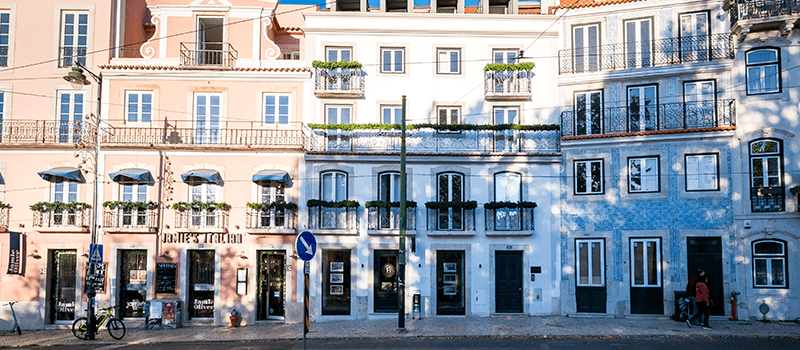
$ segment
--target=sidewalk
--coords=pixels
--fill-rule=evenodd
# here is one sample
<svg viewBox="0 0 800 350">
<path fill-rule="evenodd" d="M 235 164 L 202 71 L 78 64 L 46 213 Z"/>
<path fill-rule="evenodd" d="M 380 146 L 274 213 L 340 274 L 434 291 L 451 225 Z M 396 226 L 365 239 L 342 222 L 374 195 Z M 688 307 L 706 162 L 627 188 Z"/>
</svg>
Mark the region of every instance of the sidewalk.
<svg viewBox="0 0 800 350">
<path fill-rule="evenodd" d="M 406 333 L 397 332 L 397 319 L 319 322 L 312 323 L 308 338 L 368 338 L 501 336 L 566 337 L 572 336 L 587 337 L 630 336 L 695 336 L 800 337 L 800 323 L 790 322 L 729 321 L 723 318 L 713 318 L 709 321 L 714 330 L 704 330 L 700 327 L 688 328 L 685 322 L 677 322 L 665 317 L 636 317 L 620 318 L 547 316 L 543 317 L 440 317 L 406 321 Z M 101 330 L 93 344 L 140 344 L 174 342 L 232 341 L 249 340 L 290 339 L 302 339 L 302 324 L 260 323 L 238 328 L 222 327 L 187 327 L 175 329 L 145 330 L 139 325 L 128 325 L 127 333 L 122 340 L 116 341 L 110 337 L 105 329 Z M 0 334 L 0 347 L 18 347 L 85 344 L 84 340 L 76 339 L 68 328 L 33 331 L 23 331 L 23 335 L 11 334 Z"/>
</svg>

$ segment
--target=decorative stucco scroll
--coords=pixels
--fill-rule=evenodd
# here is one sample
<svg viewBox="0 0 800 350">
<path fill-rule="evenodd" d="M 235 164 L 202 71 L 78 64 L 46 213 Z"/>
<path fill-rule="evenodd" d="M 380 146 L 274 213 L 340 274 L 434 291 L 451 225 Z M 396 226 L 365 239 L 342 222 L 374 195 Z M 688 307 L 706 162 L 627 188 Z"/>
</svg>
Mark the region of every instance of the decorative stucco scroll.
<svg viewBox="0 0 800 350">
<path fill-rule="evenodd" d="M 140 53 L 142 57 L 150 59 L 154 57 L 156 53 L 156 49 L 150 44 L 156 37 L 160 35 L 160 28 L 161 16 L 153 16 L 151 19 L 151 24 L 155 25 L 155 30 L 153 34 L 140 48 Z"/>
<path fill-rule="evenodd" d="M 268 59 L 273 60 L 277 59 L 280 55 L 280 49 L 269 37 L 269 31 L 272 27 L 273 23 L 272 22 L 272 18 L 270 17 L 263 21 L 263 34 L 267 42 L 267 49 L 265 52 L 265 57 Z"/>
</svg>

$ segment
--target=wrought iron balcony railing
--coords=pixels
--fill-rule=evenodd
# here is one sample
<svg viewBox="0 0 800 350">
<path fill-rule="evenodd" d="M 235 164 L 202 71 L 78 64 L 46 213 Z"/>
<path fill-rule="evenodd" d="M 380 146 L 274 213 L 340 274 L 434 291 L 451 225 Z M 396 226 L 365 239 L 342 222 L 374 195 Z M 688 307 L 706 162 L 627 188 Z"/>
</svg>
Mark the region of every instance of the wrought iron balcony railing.
<svg viewBox="0 0 800 350">
<path fill-rule="evenodd" d="M 556 153 L 560 151 L 560 135 L 558 130 L 533 131 L 529 130 L 463 130 L 459 132 L 443 133 L 433 129 L 415 129 L 406 131 L 406 149 L 408 153 L 427 154 L 480 154 L 503 153 Z M 307 150 L 317 152 L 383 153 L 400 153 L 401 130 L 383 130 L 367 129 L 359 130 L 311 129 L 309 142 L 306 146 Z"/>
<path fill-rule="evenodd" d="M 121 58 L 142 58 L 141 52 L 139 47 L 120 47 L 118 57 Z"/>
<path fill-rule="evenodd" d="M 486 231 L 530 231 L 534 230 L 534 208 L 500 208 L 496 209 L 486 209 L 485 213 L 486 219 Z"/>
<path fill-rule="evenodd" d="M 85 66 L 86 62 L 87 48 L 85 47 L 59 47 L 59 67 L 69 67 L 73 66 L 74 62 L 77 61 Z"/>
<path fill-rule="evenodd" d="M 485 71 L 484 78 L 485 98 L 491 100 L 528 100 L 532 95 L 531 82 L 532 72 L 524 70 L 519 70 L 515 71 Z"/>
<path fill-rule="evenodd" d="M 296 229 L 296 210 L 286 209 L 279 209 L 273 208 L 266 210 L 261 210 L 249 208 L 246 214 L 247 228 L 250 229 Z"/>
<path fill-rule="evenodd" d="M 800 15 L 800 0 L 731 0 L 724 5 L 729 12 L 731 18 L 730 23 L 732 28 L 739 24 L 739 20 L 765 20 L 774 19 L 783 21 L 782 16 Z"/>
<path fill-rule="evenodd" d="M 0 228 L 8 228 L 9 224 L 10 211 L 10 207 L 3 207 L 5 208 L 0 208 Z"/>
<path fill-rule="evenodd" d="M 228 226 L 229 212 L 225 210 L 208 208 L 210 209 L 191 208 L 183 211 L 180 210 L 176 211 L 175 220 L 175 228 L 192 229 L 227 229 Z"/>
<path fill-rule="evenodd" d="M 378 207 L 368 208 L 368 230 L 395 229 L 400 229 L 400 207 L 394 207 L 386 208 Z M 416 230 L 415 220 L 416 216 L 416 207 L 406 208 L 406 230 Z"/>
<path fill-rule="evenodd" d="M 629 106 L 617 107 L 608 107 L 596 110 L 594 113 L 588 109 L 580 112 L 572 111 L 565 111 L 561 113 L 561 130 L 564 137 L 591 135 L 687 129 L 709 128 L 735 126 L 735 100 L 718 100 L 714 102 L 697 102 L 665 103 L 644 107 Z"/>
<path fill-rule="evenodd" d="M 315 68 L 315 95 L 318 97 L 338 97 L 359 98 L 363 96 L 365 89 L 365 85 L 364 72 L 359 69 L 355 69 L 337 68 L 333 69 L 321 68 Z"/>
<path fill-rule="evenodd" d="M 93 142 L 94 132 L 94 127 L 82 122 L 28 121 L 21 120 L 7 121 L 0 120 L 0 145 L 48 144 L 72 144 L 80 142 Z"/>
<path fill-rule="evenodd" d="M 105 208 L 103 226 L 107 228 L 117 229 L 130 228 L 144 229 L 157 227 L 157 214 L 155 209 L 146 209 L 132 208 L 128 209 L 120 208 Z"/>
<path fill-rule="evenodd" d="M 83 228 L 90 227 L 91 209 L 87 208 L 75 208 L 73 209 L 63 209 L 40 211 L 33 211 L 33 226 L 38 227 L 54 228 L 58 227 L 69 228 Z"/>
<path fill-rule="evenodd" d="M 233 68 L 238 57 L 238 52 L 230 43 L 216 42 L 185 42 L 180 44 L 180 62 L 181 66 L 196 67 L 202 67 L 204 66 Z"/>
<path fill-rule="evenodd" d="M 356 222 L 357 208 L 349 207 L 338 208 L 318 207 L 308 207 L 308 227 L 311 229 L 349 230 L 355 230 L 357 226 Z"/>
<path fill-rule="evenodd" d="M 427 231 L 475 231 L 475 209 L 448 208 L 446 209 L 427 209 Z"/>
<path fill-rule="evenodd" d="M 751 206 L 752 212 L 781 212 L 785 211 L 785 187 L 781 186 L 777 186 L 775 187 L 771 187 L 751 188 Z"/>
<path fill-rule="evenodd" d="M 648 41 L 612 44 L 583 48 L 565 49 L 559 51 L 559 74 L 591 72 L 662 66 L 692 62 L 699 62 L 734 58 L 734 47 L 729 33 L 666 39 Z"/>
<path fill-rule="evenodd" d="M 110 127 L 101 134 L 101 143 L 110 146 L 114 145 L 123 146 L 148 146 L 152 145 L 165 146 L 205 146 L 209 147 L 220 146 L 244 146 L 258 148 L 303 148 L 303 136 L 301 128 L 282 129 L 215 129 L 160 127 Z"/>
</svg>

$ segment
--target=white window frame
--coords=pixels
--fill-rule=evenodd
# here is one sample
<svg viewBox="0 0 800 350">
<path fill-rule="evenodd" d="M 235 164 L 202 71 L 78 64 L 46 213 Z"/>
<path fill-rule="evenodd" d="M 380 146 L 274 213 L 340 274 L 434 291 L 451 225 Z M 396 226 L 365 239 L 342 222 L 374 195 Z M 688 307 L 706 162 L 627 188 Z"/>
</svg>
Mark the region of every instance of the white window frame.
<svg viewBox="0 0 800 350">
<path fill-rule="evenodd" d="M 781 92 L 781 69 L 780 61 L 781 59 L 780 50 L 775 48 L 762 48 L 749 51 L 745 53 L 746 73 L 746 85 L 747 95 L 769 94 Z M 775 60 L 762 61 L 756 62 L 751 62 L 751 56 L 763 52 L 771 51 L 775 53 Z M 774 77 L 774 85 L 767 86 L 767 83 L 771 77 Z M 772 68 L 773 72 L 767 72 L 767 68 Z"/>
<path fill-rule="evenodd" d="M 720 189 L 719 180 L 719 153 L 707 153 L 705 154 L 685 154 L 684 166 L 686 170 L 685 174 L 686 192 L 699 191 L 717 191 Z M 712 167 L 714 171 L 713 173 L 703 172 L 701 169 L 705 163 L 706 168 Z M 713 182 L 713 187 L 707 185 Z M 696 164 L 696 169 L 691 168 Z M 697 159 L 695 161 L 690 159 Z"/>
<path fill-rule="evenodd" d="M 278 181 L 271 180 L 258 184 L 258 203 L 286 203 L 286 191 L 283 183 Z M 284 209 L 271 208 L 266 210 L 260 210 L 258 213 L 257 223 L 256 227 L 265 228 L 285 228 L 288 223 L 286 219 L 286 210 Z M 262 225 L 262 223 L 266 223 L 266 225 Z"/>
<path fill-rule="evenodd" d="M 604 159 L 589 159 L 587 160 L 575 160 L 573 168 L 574 172 L 574 195 L 589 195 L 604 194 Z M 579 192 L 579 165 L 584 165 L 584 169 L 587 173 L 583 175 L 585 180 L 586 192 Z M 595 174 L 591 174 L 591 169 L 593 164 L 599 164 L 599 179 L 596 179 Z M 592 191 L 592 181 L 599 181 L 599 191 Z"/>
<path fill-rule="evenodd" d="M 709 46 L 710 42 L 709 39 L 712 24 L 710 20 L 709 11 L 701 11 L 699 12 L 683 13 L 679 15 L 679 20 L 678 27 L 680 37 L 681 59 L 689 61 L 706 60 L 710 58 Z M 702 24 L 704 28 L 697 28 Z"/>
<path fill-rule="evenodd" d="M 399 172 L 389 171 L 391 172 L 383 172 L 379 174 L 378 189 L 378 200 L 388 202 L 399 202 L 400 200 L 401 193 L 400 189 L 401 185 L 401 173 Z M 385 188 L 384 179 L 388 179 L 389 194 L 387 199 L 385 195 Z"/>
<path fill-rule="evenodd" d="M 331 201 L 337 202 L 349 199 L 348 198 L 348 183 L 349 177 L 346 172 L 332 170 L 330 171 L 325 171 L 320 173 L 320 199 L 324 201 Z M 327 193 L 325 186 L 326 178 L 330 178 L 331 184 L 330 193 Z"/>
<path fill-rule="evenodd" d="M 346 124 L 353 123 L 353 105 L 331 104 L 327 104 L 329 105 L 325 105 L 325 123 L 330 124 Z M 348 120 L 345 122 L 342 121 L 341 115 L 343 110 L 348 110 Z M 336 110 L 336 118 L 335 122 L 331 122 L 330 118 L 331 114 L 331 110 Z"/>
<path fill-rule="evenodd" d="M 401 124 L 402 120 L 402 105 L 381 105 L 380 124 Z M 389 119 L 387 122 L 387 114 L 386 116 L 387 110 L 389 113 Z"/>
<path fill-rule="evenodd" d="M 70 203 L 79 201 L 79 184 L 81 183 L 74 181 L 62 180 L 53 182 L 51 188 L 51 197 L 53 202 Z M 61 196 L 61 200 L 57 200 L 58 196 Z"/>
<path fill-rule="evenodd" d="M 581 287 L 605 287 L 605 258 L 604 239 L 575 239 L 575 272 L 576 286 Z M 586 244 L 587 254 L 587 258 L 585 262 L 581 260 L 580 249 L 582 248 L 581 244 Z M 599 262 L 593 258 L 592 251 L 593 248 L 598 248 L 600 260 Z M 599 264 L 599 276 L 595 276 L 594 271 L 595 264 Z M 584 270 L 586 271 L 587 281 L 582 283 L 581 277 Z M 601 281 L 599 283 L 595 282 L 596 277 Z"/>
<path fill-rule="evenodd" d="M 12 30 L 12 26 L 11 22 L 12 16 L 11 12 L 7 10 L 2 10 L 0 13 L 0 51 L 5 48 L 5 54 L 0 54 L 0 66 L 4 67 L 8 67 L 11 56 Z"/>
<path fill-rule="evenodd" d="M 148 192 L 148 188 L 147 184 L 133 184 L 119 183 L 119 200 L 125 202 L 147 202 Z M 129 198 L 125 197 L 129 196 Z"/>
<path fill-rule="evenodd" d="M 263 93 L 262 98 L 263 114 L 262 119 L 263 125 L 267 126 L 288 125 L 291 118 L 291 112 L 290 108 L 291 104 L 291 94 L 287 93 Z M 268 100 L 269 96 L 273 98 L 273 103 L 269 105 Z M 273 122 L 268 122 L 267 118 L 271 116 L 273 118 Z M 272 113 L 267 113 L 271 106 L 272 110 Z M 285 103 L 281 102 L 285 99 Z"/>
<path fill-rule="evenodd" d="M 574 67 L 575 73 L 590 72 L 595 72 L 600 70 L 600 65 L 601 59 L 599 54 L 601 31 L 598 23 L 575 26 L 572 29 L 572 43 Z M 594 37 L 589 34 L 592 33 L 591 28 L 595 29 L 593 33 Z M 578 42 L 577 37 L 581 38 L 582 42 Z"/>
<path fill-rule="evenodd" d="M 492 63 L 515 63 L 519 54 L 520 50 L 518 49 L 493 49 L 492 52 Z"/>
<path fill-rule="evenodd" d="M 212 202 L 217 202 L 216 198 L 218 197 L 218 185 L 214 183 L 201 183 L 199 184 L 189 185 L 189 189 L 188 193 L 189 197 L 189 203 L 196 200 L 203 203 Z"/>
<path fill-rule="evenodd" d="M 586 91 L 576 92 L 574 95 L 574 112 L 575 118 L 574 123 L 576 136 L 602 134 L 603 132 L 604 121 L 603 96 L 603 90 L 593 90 L 591 91 Z M 585 119 L 586 130 L 583 134 L 578 132 L 578 119 Z M 579 105 L 579 97 L 583 97 L 584 101 L 584 112 L 581 114 L 578 109 Z M 595 130 L 592 126 L 593 119 L 597 119 L 599 130 Z M 599 114 L 595 117 L 592 113 L 593 108 L 599 109 Z M 599 106 L 595 106 L 593 98 L 595 95 L 599 98 L 598 101 Z"/>
<path fill-rule="evenodd" d="M 74 64 L 75 58 L 69 62 L 65 62 L 64 49 L 68 47 L 76 51 L 71 57 L 76 57 L 81 64 L 86 65 L 86 60 L 88 56 L 89 46 L 90 41 L 89 38 L 90 33 L 89 29 L 91 17 L 89 11 L 62 11 L 59 36 L 59 67 L 70 67 Z M 67 16 L 73 16 L 74 20 L 71 25 L 73 33 L 70 35 L 67 34 Z M 81 15 L 86 17 L 86 23 L 84 28 L 85 34 L 80 34 L 81 28 L 80 19 Z M 71 44 L 66 43 L 67 39 L 71 36 Z M 84 51 L 83 56 L 79 55 L 82 48 Z M 85 41 L 83 45 L 80 44 L 81 40 Z"/>
<path fill-rule="evenodd" d="M 522 181 L 521 183 L 522 176 L 520 173 L 504 171 L 506 172 L 499 172 L 494 174 L 494 201 L 506 201 L 518 203 L 522 201 Z"/>
<path fill-rule="evenodd" d="M 456 125 L 461 124 L 462 120 L 461 115 L 461 106 L 436 106 L 436 120 L 437 124 L 444 125 Z M 439 130 L 443 133 L 452 132 L 459 132 L 455 131 Z M 442 112 L 446 113 L 442 118 Z M 455 112 L 455 122 L 454 119 L 453 112 Z M 444 123 L 441 122 L 444 121 Z"/>
<path fill-rule="evenodd" d="M 778 187 L 783 185 L 782 161 L 781 156 L 782 152 L 781 147 L 781 142 L 773 139 L 760 139 L 749 142 L 750 154 L 750 182 L 751 188 L 759 188 Z M 772 152 L 765 152 L 753 153 L 753 146 L 759 142 L 768 143 L 772 143 L 776 145 L 776 151 Z M 756 168 L 755 160 L 761 160 L 761 177 L 756 176 Z M 769 160 L 774 160 L 774 166 L 778 169 L 772 169 L 773 167 L 769 165 Z M 756 179 L 761 179 L 762 185 L 757 187 L 756 183 Z M 775 184 L 771 183 L 771 180 L 778 180 Z M 770 175 L 770 170 L 773 170 L 773 175 Z"/>
<path fill-rule="evenodd" d="M 381 73 L 394 74 L 400 74 L 405 73 L 405 48 L 399 47 L 381 47 L 380 52 L 381 57 L 380 62 L 381 63 L 380 67 Z M 398 69 L 397 54 L 400 53 L 399 71 Z M 386 60 L 386 53 L 389 53 L 389 58 L 388 63 Z M 386 69 L 386 65 L 388 64 L 388 69 Z"/>
<path fill-rule="evenodd" d="M 751 251 L 753 264 L 753 284 L 754 288 L 788 288 L 787 267 L 787 261 L 788 263 L 786 245 L 783 241 L 766 239 L 768 240 L 760 240 L 752 242 Z M 757 244 L 761 244 L 762 243 L 776 243 L 781 245 L 782 251 L 781 253 L 756 253 L 755 249 Z M 783 277 L 783 284 L 776 284 L 773 277 L 773 261 L 781 261 L 782 269 L 781 274 Z M 767 280 L 767 284 L 758 284 L 758 272 L 757 261 L 763 261 L 765 266 L 764 274 L 766 275 Z"/>
<path fill-rule="evenodd" d="M 630 238 L 630 285 L 633 287 L 661 287 L 662 283 L 661 252 L 661 243 L 659 238 Z M 637 283 L 638 263 L 635 257 L 638 244 L 642 244 L 642 261 L 646 264 L 641 267 L 642 283 Z M 648 264 L 653 264 L 655 267 L 655 283 L 650 282 L 651 278 Z M 652 257 L 646 248 L 653 244 L 655 245 L 655 257 Z"/>
<path fill-rule="evenodd" d="M 82 127 L 78 126 L 77 122 L 82 122 L 84 113 L 86 113 L 85 102 L 86 93 L 83 91 L 68 91 L 64 90 L 57 93 L 58 98 L 57 105 L 58 103 L 56 120 L 58 125 L 60 143 L 75 143 L 79 140 Z M 68 96 L 68 100 L 65 105 L 64 96 Z M 78 129 L 77 135 L 75 129 Z M 66 106 L 66 114 L 64 109 Z"/>
<path fill-rule="evenodd" d="M 642 85 L 640 86 L 631 86 L 627 88 L 628 122 L 628 127 L 630 132 L 640 132 L 658 130 L 658 92 L 657 85 Z M 634 115 L 635 111 L 638 116 L 638 129 L 633 129 Z M 633 104 L 635 96 L 638 96 L 639 103 L 638 110 L 635 110 Z M 652 94 L 652 100 L 647 98 L 648 94 Z M 649 115 L 651 123 L 647 124 L 648 116 Z M 639 94 L 634 96 L 634 93 Z"/>
<path fill-rule="evenodd" d="M 437 74 L 457 75 L 461 73 L 461 49 L 455 48 L 437 48 Z"/>
<path fill-rule="evenodd" d="M 642 157 L 632 157 L 628 158 L 628 193 L 647 193 L 660 192 L 660 156 L 644 156 Z M 639 164 L 639 174 L 635 174 L 634 167 L 635 162 Z M 634 179 L 639 178 L 639 189 L 634 188 Z M 655 170 L 648 174 L 647 167 L 652 165 Z"/>
<path fill-rule="evenodd" d="M 499 106 L 493 108 L 493 122 L 495 125 L 506 124 L 520 124 L 520 108 L 517 106 L 512 107 L 510 106 Z M 498 124 L 498 113 L 500 113 L 500 117 L 503 122 Z"/>
<path fill-rule="evenodd" d="M 643 67 L 648 67 L 652 65 L 652 48 L 654 30 L 652 18 L 642 18 L 638 19 L 633 19 L 624 21 L 626 56 L 626 68 Z M 645 23 L 647 28 L 643 28 Z"/>
<path fill-rule="evenodd" d="M 346 46 L 331 46 L 329 47 L 325 47 L 325 58 L 327 62 L 345 61 L 350 62 L 353 60 L 353 48 Z M 342 59 L 343 52 L 347 52 L 348 59 Z M 331 61 L 331 54 L 334 54 L 337 58 Z"/>
<path fill-rule="evenodd" d="M 148 124 L 152 122 L 153 118 L 153 101 L 154 95 L 152 91 L 126 91 L 125 104 L 125 124 Z M 133 103 L 136 107 L 136 111 L 131 114 L 131 108 L 132 104 L 131 100 L 131 96 L 136 96 L 137 101 Z M 145 104 L 144 100 L 144 96 L 149 96 L 150 102 Z M 131 120 L 131 115 L 135 115 L 135 120 Z M 148 120 L 146 122 L 143 118 L 147 116 Z M 147 107 L 147 113 L 145 113 L 145 107 Z"/>
<path fill-rule="evenodd" d="M 716 80 L 708 80 L 688 81 L 683 83 L 684 91 L 684 100 L 687 116 L 690 112 L 701 118 L 694 118 L 698 124 L 689 124 L 688 117 L 684 122 L 687 128 L 696 128 L 713 126 L 704 123 L 708 116 L 712 116 L 714 121 L 716 121 Z"/>
<path fill-rule="evenodd" d="M 216 144 L 220 142 L 221 134 L 221 125 L 223 122 L 223 98 L 222 93 L 195 93 L 193 100 L 193 119 L 195 127 L 195 134 L 197 143 L 206 144 Z M 206 102 L 204 106 L 205 110 L 202 123 L 199 120 L 201 106 L 199 102 L 200 97 L 204 97 Z M 215 106 L 218 109 L 218 114 L 214 115 L 212 111 Z M 216 97 L 219 103 L 215 105 L 211 101 Z M 216 124 L 212 121 L 216 117 Z"/>
</svg>

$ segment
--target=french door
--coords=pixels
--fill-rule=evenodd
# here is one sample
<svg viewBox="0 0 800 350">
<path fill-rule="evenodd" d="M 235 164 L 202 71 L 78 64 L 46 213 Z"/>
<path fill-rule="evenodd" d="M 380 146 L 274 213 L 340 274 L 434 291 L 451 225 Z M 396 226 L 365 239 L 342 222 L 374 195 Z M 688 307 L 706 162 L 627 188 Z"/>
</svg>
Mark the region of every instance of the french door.
<svg viewBox="0 0 800 350">
<path fill-rule="evenodd" d="M 197 93 L 195 96 L 195 142 L 198 144 L 218 144 L 220 141 L 220 125 L 221 103 L 221 94 L 217 93 Z"/>
<path fill-rule="evenodd" d="M 629 131 L 633 132 L 650 131 L 659 129 L 658 128 L 657 89 L 655 85 L 628 87 L 628 107 Z"/>
<path fill-rule="evenodd" d="M 630 283 L 630 292 L 631 314 L 663 314 L 664 310 L 661 263 L 661 242 L 660 238 L 630 238 L 630 264 L 631 268 Z"/>
<path fill-rule="evenodd" d="M 599 313 L 606 313 L 606 307 L 605 260 L 604 239 L 579 239 L 575 241 L 576 247 L 576 299 L 578 312 Z"/>
</svg>

